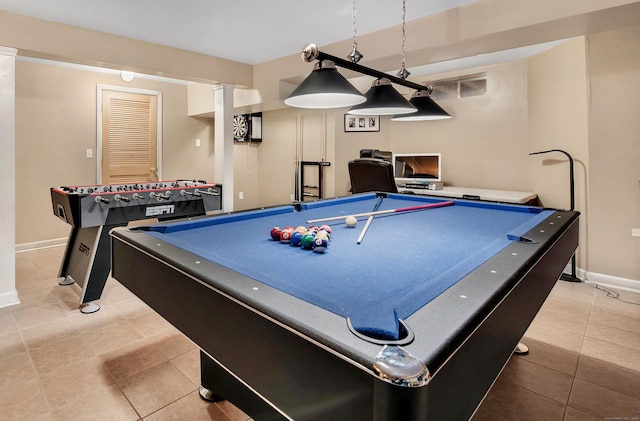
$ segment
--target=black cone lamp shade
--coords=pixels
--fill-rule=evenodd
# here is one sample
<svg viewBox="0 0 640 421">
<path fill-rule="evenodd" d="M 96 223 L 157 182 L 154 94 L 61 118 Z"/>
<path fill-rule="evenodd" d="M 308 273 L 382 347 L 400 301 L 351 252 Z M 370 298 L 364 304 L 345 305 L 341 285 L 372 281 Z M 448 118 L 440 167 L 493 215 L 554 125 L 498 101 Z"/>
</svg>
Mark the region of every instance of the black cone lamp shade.
<svg viewBox="0 0 640 421">
<path fill-rule="evenodd" d="M 393 121 L 422 121 L 448 119 L 452 117 L 429 96 L 429 92 L 425 90 L 421 91 L 416 91 L 412 96 L 410 103 L 416 107 L 418 111 L 416 113 L 396 115 L 390 119 Z"/>
<path fill-rule="evenodd" d="M 366 102 L 352 107 L 347 114 L 366 115 L 391 115 L 398 114 L 413 113 L 417 111 L 416 107 L 411 104 L 397 91 L 392 87 L 389 79 L 385 78 L 381 78 L 375 80 L 367 93 L 365 94 Z"/>
<path fill-rule="evenodd" d="M 315 67 L 310 75 L 285 99 L 284 103 L 292 107 L 320 109 L 346 107 L 361 103 L 365 101 L 365 97 L 338 72 L 334 63 L 328 60 L 324 60 L 316 63 Z"/>
</svg>

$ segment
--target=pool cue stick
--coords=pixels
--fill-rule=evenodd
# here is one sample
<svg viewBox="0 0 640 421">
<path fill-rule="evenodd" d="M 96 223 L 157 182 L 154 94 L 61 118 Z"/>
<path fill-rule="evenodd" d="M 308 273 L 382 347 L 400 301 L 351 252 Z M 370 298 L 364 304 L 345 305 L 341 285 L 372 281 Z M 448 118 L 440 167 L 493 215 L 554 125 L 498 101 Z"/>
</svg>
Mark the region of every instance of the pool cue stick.
<svg viewBox="0 0 640 421">
<path fill-rule="evenodd" d="M 370 215 L 368 218 L 366 223 L 360 235 L 357 240 L 357 244 L 361 244 L 362 241 L 369 227 L 373 220 L 374 216 L 375 215 Z M 377 201 L 374 207 L 372 212 L 377 212 L 383 200 L 383 196 L 379 196 Z"/>
<path fill-rule="evenodd" d="M 357 214 L 338 216 L 334 217 L 322 218 L 311 220 L 307 220 L 306 223 L 314 223 L 328 221 L 339 220 L 347 218 L 348 216 L 359 217 L 374 215 L 390 214 L 429 209 L 454 205 L 454 201 L 448 201 L 444 202 L 430 204 L 414 206 L 409 207 L 386 210 L 374 212 L 368 212 Z"/>
</svg>

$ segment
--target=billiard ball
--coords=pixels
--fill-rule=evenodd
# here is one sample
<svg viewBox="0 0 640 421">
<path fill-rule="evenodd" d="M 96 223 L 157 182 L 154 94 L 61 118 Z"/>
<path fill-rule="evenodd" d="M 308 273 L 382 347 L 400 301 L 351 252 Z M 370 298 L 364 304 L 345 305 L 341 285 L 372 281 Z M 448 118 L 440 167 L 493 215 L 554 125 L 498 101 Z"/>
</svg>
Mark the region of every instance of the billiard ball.
<svg viewBox="0 0 640 421">
<path fill-rule="evenodd" d="M 323 253 L 327 250 L 328 246 L 328 239 L 320 237 L 316 237 L 313 243 L 313 251 L 317 253 Z"/>
<path fill-rule="evenodd" d="M 270 232 L 271 238 L 275 241 L 280 241 L 280 238 L 281 228 L 276 226 L 277 227 L 273 227 Z"/>
<path fill-rule="evenodd" d="M 295 247 L 299 247 L 301 245 L 301 241 L 304 234 L 303 233 L 298 231 L 294 231 L 291 235 L 290 240 L 290 245 Z"/>
<path fill-rule="evenodd" d="M 313 243 L 315 238 L 315 234 L 311 233 L 307 233 L 305 234 L 304 234 L 301 240 L 301 245 L 304 249 L 311 250 L 313 247 Z"/>
<path fill-rule="evenodd" d="M 328 240 L 330 239 L 330 233 L 322 229 L 316 234 L 316 238 L 324 238 Z"/>
<path fill-rule="evenodd" d="M 280 242 L 287 244 L 290 242 L 291 236 L 293 233 L 293 228 L 286 228 L 282 230 L 280 234 Z"/>
<path fill-rule="evenodd" d="M 321 230 L 323 230 L 329 233 L 330 234 L 332 234 L 332 228 L 328 225 L 322 225 L 318 228 Z"/>
<path fill-rule="evenodd" d="M 347 227 L 354 228 L 357 224 L 357 220 L 356 218 L 352 216 L 348 216 L 345 220 L 345 225 L 346 223 Z"/>
</svg>

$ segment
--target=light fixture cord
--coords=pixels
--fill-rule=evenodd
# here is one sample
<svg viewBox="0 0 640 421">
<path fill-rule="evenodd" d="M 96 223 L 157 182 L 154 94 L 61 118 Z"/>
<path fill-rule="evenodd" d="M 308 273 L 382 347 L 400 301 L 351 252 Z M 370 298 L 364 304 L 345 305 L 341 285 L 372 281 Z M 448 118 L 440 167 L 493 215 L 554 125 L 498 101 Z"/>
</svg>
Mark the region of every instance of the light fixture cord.
<svg viewBox="0 0 640 421">
<path fill-rule="evenodd" d="M 402 0 L 402 49 L 401 68 L 398 74 L 398 78 L 405 79 L 409 76 L 410 72 L 406 70 L 405 57 L 406 30 L 406 0 Z"/>
<path fill-rule="evenodd" d="M 356 4 L 355 0 L 352 0 L 352 22 L 353 36 L 352 49 L 350 53 L 347 57 L 353 63 L 357 63 L 364 57 L 357 49 L 357 38 L 356 15 Z"/>
<path fill-rule="evenodd" d="M 352 0 L 352 30 L 353 34 L 352 49 L 353 51 L 357 50 L 357 39 L 356 18 L 356 1 Z"/>
</svg>

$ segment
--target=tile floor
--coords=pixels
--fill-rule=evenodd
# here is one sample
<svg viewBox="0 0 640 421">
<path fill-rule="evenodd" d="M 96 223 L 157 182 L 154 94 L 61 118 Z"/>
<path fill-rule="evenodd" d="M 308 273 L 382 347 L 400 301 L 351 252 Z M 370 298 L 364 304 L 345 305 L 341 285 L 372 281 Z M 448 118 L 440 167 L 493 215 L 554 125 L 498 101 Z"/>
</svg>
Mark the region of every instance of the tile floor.
<svg viewBox="0 0 640 421">
<path fill-rule="evenodd" d="M 101 310 L 89 316 L 78 312 L 79 288 L 58 286 L 56 276 L 65 247 L 54 247 L 16 254 L 17 287 L 21 304 L 0 311 L 0 420 L 248 420 L 248 416 L 227 402 L 207 404 L 196 394 L 199 383 L 199 355 L 196 346 L 160 317 L 116 281 L 109 279 L 101 300 Z M 585 283 L 559 282 L 527 332 L 524 341 L 530 348 L 529 355 L 513 357 L 474 416 L 472 421 L 551 420 L 579 421 L 616 420 L 640 421 L 640 307 L 613 298 Z M 640 303 L 640 294 L 620 293 L 624 300 Z"/>
</svg>

